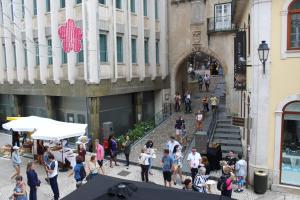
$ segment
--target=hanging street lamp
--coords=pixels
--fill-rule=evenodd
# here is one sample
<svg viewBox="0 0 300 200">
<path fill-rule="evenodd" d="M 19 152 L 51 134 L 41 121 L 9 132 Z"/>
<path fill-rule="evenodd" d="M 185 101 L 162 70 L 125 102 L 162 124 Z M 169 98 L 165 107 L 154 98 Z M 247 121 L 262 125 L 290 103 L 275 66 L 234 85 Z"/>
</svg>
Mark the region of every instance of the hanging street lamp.
<svg viewBox="0 0 300 200">
<path fill-rule="evenodd" d="M 265 42 L 267 41 L 262 41 L 260 45 L 259 46 L 258 50 L 259 60 L 262 62 L 263 66 L 263 72 L 265 75 L 265 66 L 267 59 L 268 61 L 269 50 L 270 50 L 267 43 Z"/>
</svg>

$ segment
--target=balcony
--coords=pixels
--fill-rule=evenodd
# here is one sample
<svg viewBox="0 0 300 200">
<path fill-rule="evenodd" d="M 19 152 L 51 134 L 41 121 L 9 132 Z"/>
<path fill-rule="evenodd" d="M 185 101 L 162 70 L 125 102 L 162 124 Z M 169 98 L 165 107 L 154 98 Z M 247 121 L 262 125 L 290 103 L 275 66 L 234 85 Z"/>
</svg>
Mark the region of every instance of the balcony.
<svg viewBox="0 0 300 200">
<path fill-rule="evenodd" d="M 232 17 L 230 14 L 229 16 L 225 16 L 209 18 L 207 20 L 207 30 L 208 34 L 210 34 L 220 32 L 234 32 L 238 30 L 237 26 L 236 25 L 232 23 Z"/>
</svg>

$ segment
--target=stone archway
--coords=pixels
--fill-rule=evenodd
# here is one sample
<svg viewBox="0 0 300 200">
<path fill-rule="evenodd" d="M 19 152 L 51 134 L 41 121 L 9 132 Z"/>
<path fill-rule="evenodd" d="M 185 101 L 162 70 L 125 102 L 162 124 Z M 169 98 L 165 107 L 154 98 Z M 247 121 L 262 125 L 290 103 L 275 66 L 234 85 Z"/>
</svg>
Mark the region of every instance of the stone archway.
<svg viewBox="0 0 300 200">
<path fill-rule="evenodd" d="M 188 51 L 184 52 L 177 60 L 177 61 L 171 71 L 171 92 L 172 96 L 174 96 L 177 88 L 176 86 L 176 82 L 177 80 L 177 84 L 181 84 L 181 80 L 176 79 L 179 72 L 183 72 L 182 69 L 183 64 L 186 62 L 190 55 L 199 52 L 206 54 L 216 59 L 221 65 L 223 69 L 223 73 L 224 75 L 228 73 L 228 67 L 225 63 L 224 60 L 219 57 L 216 53 L 209 49 L 205 47 L 203 47 L 199 45 L 193 47 L 193 48 Z"/>
</svg>

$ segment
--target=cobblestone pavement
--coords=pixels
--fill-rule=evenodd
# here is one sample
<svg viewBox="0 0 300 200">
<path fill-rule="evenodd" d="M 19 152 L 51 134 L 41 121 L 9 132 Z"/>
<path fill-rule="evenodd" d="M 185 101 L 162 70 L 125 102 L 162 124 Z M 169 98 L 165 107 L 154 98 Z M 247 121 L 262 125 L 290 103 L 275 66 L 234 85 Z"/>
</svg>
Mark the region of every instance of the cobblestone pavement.
<svg viewBox="0 0 300 200">
<path fill-rule="evenodd" d="M 0 200 L 7 200 L 12 193 L 15 183 L 9 178 L 14 171 L 11 165 L 11 160 L 9 159 L 0 158 Z M 263 195 L 259 195 L 255 194 L 250 190 L 246 189 L 243 193 L 233 193 L 233 198 L 241 200 L 271 200 L 299 200 L 300 196 L 293 195 L 280 193 L 269 191 Z M 129 180 L 140 181 L 140 167 L 133 165 L 128 168 L 121 165 L 110 168 L 107 160 L 104 164 L 104 169 L 106 174 L 113 177 L 121 178 Z M 75 182 L 73 177 L 68 177 L 68 172 L 63 173 L 59 173 L 58 181 L 61 199 L 70 193 L 75 190 Z M 41 167 L 37 166 L 37 172 L 42 182 L 41 186 L 38 190 L 38 200 L 52 200 L 52 192 L 49 185 L 44 181 L 45 174 Z M 163 185 L 162 171 L 158 170 L 153 170 L 153 175 L 149 175 L 150 182 L 153 182 L 157 184 Z M 23 163 L 21 167 L 21 172 L 23 176 L 25 173 L 25 166 L 29 159 L 22 158 Z M 212 188 L 212 193 L 217 194 L 221 193 L 217 190 L 215 184 Z M 178 184 L 174 187 L 180 189 L 182 188 L 182 184 Z M 125 171 L 127 175 L 123 176 L 119 175 L 120 173 Z M 217 177 L 219 172 L 213 172 L 212 176 L 213 175 Z M 24 177 L 26 182 L 26 177 Z M 186 176 L 183 177 L 186 178 Z"/>
<path fill-rule="evenodd" d="M 201 99 L 205 95 L 210 95 L 210 92 L 201 92 L 201 93 L 197 90 L 192 92 L 191 96 L 192 100 L 192 105 L 193 113 L 189 114 L 186 114 L 183 112 L 174 113 L 174 114 L 150 133 L 133 146 L 131 150 L 130 159 L 131 162 L 138 163 L 138 158 L 143 147 L 148 140 L 152 140 L 154 143 L 154 148 L 157 149 L 156 154 L 156 159 L 153 159 L 153 167 L 161 167 L 160 159 L 161 159 L 163 155 L 163 151 L 166 147 L 166 144 L 171 136 L 175 136 L 175 130 L 174 126 L 176 121 L 181 115 L 185 121 L 186 128 L 188 135 L 188 139 L 190 142 L 192 135 L 195 131 L 195 114 L 197 110 L 202 109 Z M 210 87 L 210 91 L 214 91 L 218 82 L 223 78 L 220 77 L 212 77 Z M 124 155 L 120 155 L 118 159 L 125 160 Z M 181 105 L 181 109 L 183 110 L 184 105 Z"/>
</svg>

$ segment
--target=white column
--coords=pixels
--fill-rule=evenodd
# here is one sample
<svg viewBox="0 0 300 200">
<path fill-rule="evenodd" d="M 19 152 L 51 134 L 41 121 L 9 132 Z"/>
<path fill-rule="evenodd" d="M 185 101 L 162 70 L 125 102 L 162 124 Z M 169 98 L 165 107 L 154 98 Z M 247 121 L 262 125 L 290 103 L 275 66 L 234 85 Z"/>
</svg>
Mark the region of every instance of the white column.
<svg viewBox="0 0 300 200">
<path fill-rule="evenodd" d="M 99 83 L 100 81 L 100 75 L 99 70 L 100 66 L 99 41 L 99 30 L 98 9 L 98 1 L 96 0 L 89 0 L 88 2 L 87 0 L 87 5 L 88 11 L 87 16 L 89 27 L 87 32 L 87 36 L 88 36 L 87 40 L 88 46 L 87 44 L 88 50 L 88 62 L 87 60 L 88 65 L 87 69 L 89 70 L 89 83 Z"/>
<path fill-rule="evenodd" d="M 140 72 L 140 80 L 143 81 L 145 77 L 145 51 L 144 44 L 145 40 L 144 33 L 144 15 L 143 0 L 138 0 L 137 2 L 136 0 L 137 6 L 138 25 L 138 37 L 137 41 L 138 45 L 137 46 L 138 52 L 137 57 L 138 55 L 138 61 Z"/>
<path fill-rule="evenodd" d="M 168 33 L 167 29 L 168 25 L 167 21 L 168 19 L 168 3 L 169 2 L 165 1 L 158 0 L 158 10 L 160 25 L 160 41 L 159 45 L 160 55 L 160 68 L 162 76 L 162 79 L 165 79 L 167 76 L 169 72 L 168 67 Z"/>
<path fill-rule="evenodd" d="M 156 58 L 156 28 L 155 9 L 155 0 L 148 0 L 148 13 L 150 21 L 150 29 L 149 48 L 149 62 L 152 74 L 152 80 L 156 80 L 155 79 L 157 75 Z"/>
<path fill-rule="evenodd" d="M 47 78 L 47 74 L 48 74 L 47 70 L 48 60 L 48 45 L 45 32 L 46 22 L 45 16 L 46 10 L 46 3 L 44 0 L 42 1 L 37 0 L 37 12 L 38 32 L 38 36 L 39 48 L 39 52 L 40 66 L 39 64 L 40 70 L 40 82 L 41 80 L 42 84 L 46 84 Z"/>
<path fill-rule="evenodd" d="M 60 82 L 60 69 L 62 62 L 62 52 L 61 43 L 58 34 L 58 28 L 59 24 L 58 23 L 59 19 L 59 15 L 58 12 L 60 8 L 60 0 L 51 0 L 51 5 L 50 3 L 51 9 L 51 25 L 52 45 L 52 49 L 53 55 L 52 53 L 53 65 L 53 82 L 54 80 L 55 84 L 59 84 Z"/>
<path fill-rule="evenodd" d="M 20 0 L 14 0 L 12 1 L 13 5 L 14 21 L 14 25 L 15 41 L 16 55 L 17 79 L 20 84 L 22 84 L 24 80 L 24 76 L 25 60 L 24 47 L 22 39 L 21 27 L 22 9 L 22 1 Z"/>
<path fill-rule="evenodd" d="M 108 46 L 108 55 L 110 64 L 110 68 L 111 80 L 113 82 L 117 81 L 118 75 L 117 55 L 116 38 L 117 37 L 116 30 L 116 4 L 115 0 L 107 0 L 107 4 L 109 8 L 109 17 L 110 15 L 109 24 L 109 30 L 108 41 L 109 39 Z"/>
<path fill-rule="evenodd" d="M 25 2 L 24 0 L 25 10 L 25 29 L 26 41 L 27 55 L 28 67 L 27 65 L 28 77 L 28 81 L 32 84 L 34 83 L 35 75 L 36 57 L 36 53 L 35 44 L 33 38 L 32 18 L 33 16 L 33 1 L 30 1 L 26 0 Z"/>
<path fill-rule="evenodd" d="M 10 0 L 9 0 L 2 0 L 3 12 L 4 31 L 3 32 L 5 43 L 6 52 L 7 74 L 7 81 L 12 85 L 15 77 L 14 72 L 15 65 L 14 67 L 14 54 L 12 42 L 13 29 L 12 24 L 11 2 Z"/>
<path fill-rule="evenodd" d="M 82 3 L 82 24 L 83 42 L 83 50 L 84 58 L 86 58 L 88 57 L 87 45 L 87 28 L 88 24 L 87 17 L 87 10 L 88 12 L 87 5 L 87 0 L 83 0 Z M 89 81 L 88 63 L 88 60 L 86 59 L 84 59 L 84 63 L 83 61 L 84 67 L 84 79 L 87 84 Z"/>
<path fill-rule="evenodd" d="M 256 168 L 268 168 L 268 144 L 266 147 L 266 143 L 269 139 L 269 95 L 270 65 L 270 56 L 266 65 L 266 72 L 267 73 L 263 74 L 263 66 L 259 60 L 258 53 L 257 49 L 262 40 L 266 40 L 269 45 L 271 44 L 271 0 L 257 0 L 252 2 L 252 21 L 251 25 L 255 31 L 252 32 L 253 43 L 252 48 L 252 70 L 253 77 L 251 101 L 251 116 L 253 119 L 253 123 L 251 141 L 250 164 Z"/>
<path fill-rule="evenodd" d="M 3 19 L 1 14 L 0 16 L 0 46 L 1 44 L 0 49 L 0 84 L 3 84 L 5 79 L 5 61 L 3 47 L 2 45 L 4 41 L 3 40 Z M 0 4 L 0 9 L 1 13 L 3 9 L 2 7 L 2 4 Z"/>
<path fill-rule="evenodd" d="M 76 55 L 74 51 L 70 51 L 72 52 L 69 52 L 67 58 L 68 56 L 68 79 L 71 85 L 75 83 L 75 71 L 76 59 Z M 75 20 L 74 1 L 73 0 L 67 0 L 65 1 L 66 5 L 66 22 L 68 19 L 72 19 Z M 87 59 L 86 57 L 83 59 Z"/>
<path fill-rule="evenodd" d="M 124 5 L 125 3 L 125 10 L 124 8 L 125 18 L 125 25 L 124 23 L 125 28 L 124 39 L 124 47 L 125 51 L 124 52 L 125 58 L 125 62 L 127 66 L 127 70 L 126 79 L 127 81 L 131 81 L 132 77 L 132 59 L 131 40 L 131 7 L 130 0 L 125 0 Z"/>
</svg>

